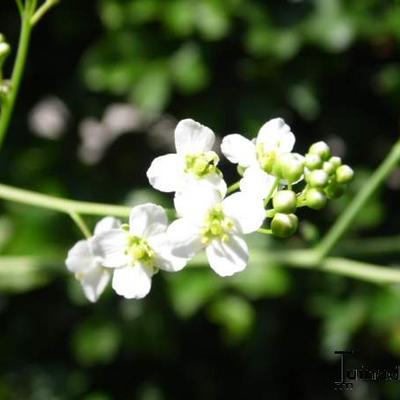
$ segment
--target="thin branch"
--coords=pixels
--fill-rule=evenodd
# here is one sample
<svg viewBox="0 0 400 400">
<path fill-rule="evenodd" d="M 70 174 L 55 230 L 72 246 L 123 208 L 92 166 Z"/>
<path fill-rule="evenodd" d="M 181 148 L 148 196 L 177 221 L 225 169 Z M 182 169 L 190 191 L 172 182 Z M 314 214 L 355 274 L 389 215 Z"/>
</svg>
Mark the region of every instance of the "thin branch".
<svg viewBox="0 0 400 400">
<path fill-rule="evenodd" d="M 60 0 L 48 0 L 44 3 L 43 3 L 30 19 L 31 24 L 33 28 L 47 12 L 54 6 L 60 2 Z"/>
<path fill-rule="evenodd" d="M 15 0 L 16 4 L 18 8 L 19 13 L 21 17 L 23 16 L 24 8 L 21 0 Z"/>
<path fill-rule="evenodd" d="M 75 223 L 81 231 L 84 236 L 88 239 L 92 236 L 90 230 L 86 224 L 84 220 L 78 213 L 71 211 L 69 214 L 71 218 Z"/>
</svg>

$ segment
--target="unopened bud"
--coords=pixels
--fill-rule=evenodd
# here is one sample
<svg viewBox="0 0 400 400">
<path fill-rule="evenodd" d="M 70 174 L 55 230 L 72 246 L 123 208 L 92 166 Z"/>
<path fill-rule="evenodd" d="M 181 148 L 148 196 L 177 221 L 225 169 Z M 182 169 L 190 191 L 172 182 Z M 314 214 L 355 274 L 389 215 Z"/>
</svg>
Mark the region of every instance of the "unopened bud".
<svg viewBox="0 0 400 400">
<path fill-rule="evenodd" d="M 240 176 L 243 176 L 244 174 L 244 172 L 246 168 L 245 168 L 242 166 L 238 165 L 237 167 L 237 171 Z"/>
<path fill-rule="evenodd" d="M 271 230 L 274 235 L 282 238 L 286 238 L 292 236 L 296 231 L 298 227 L 298 217 L 294 214 L 289 214 L 277 213 L 273 218 L 271 222 Z"/>
<path fill-rule="evenodd" d="M 0 60 L 3 59 L 10 53 L 11 49 L 8 43 L 4 42 L 0 42 Z"/>
<path fill-rule="evenodd" d="M 309 153 L 319 155 L 323 161 L 325 161 L 329 159 L 331 155 L 331 152 L 329 147 L 325 142 L 321 141 L 314 143 L 309 149 Z"/>
<path fill-rule="evenodd" d="M 354 171 L 347 165 L 341 165 L 336 171 L 336 179 L 338 183 L 343 184 L 349 183 L 353 178 L 354 176 Z"/>
<path fill-rule="evenodd" d="M 335 169 L 336 169 L 340 166 L 342 165 L 342 161 L 340 157 L 334 156 L 329 159 L 329 162 L 334 165 Z"/>
<path fill-rule="evenodd" d="M 302 177 L 304 170 L 304 164 L 303 157 L 298 154 L 292 153 L 284 153 L 279 156 L 276 163 L 276 167 L 274 171 L 276 175 L 286 180 L 291 183 L 296 182 Z"/>
<path fill-rule="evenodd" d="M 311 188 L 307 190 L 306 195 L 306 203 L 307 207 L 317 210 L 321 209 L 325 206 L 327 202 L 327 198 L 324 193 L 320 190 L 315 188 Z"/>
<path fill-rule="evenodd" d="M 285 214 L 293 213 L 296 209 L 296 195 L 294 191 L 290 190 L 282 190 L 277 192 L 276 192 L 273 198 L 273 206 L 276 211 L 282 213 L 287 213 Z"/>
<path fill-rule="evenodd" d="M 305 157 L 305 166 L 309 169 L 311 170 L 318 169 L 322 166 L 322 160 L 320 156 L 318 154 L 308 153 Z"/>
<path fill-rule="evenodd" d="M 308 177 L 308 182 L 312 187 L 316 187 L 320 188 L 326 186 L 328 182 L 329 178 L 328 174 L 325 171 L 321 170 L 313 170 L 315 171 L 311 171 Z"/>
<path fill-rule="evenodd" d="M 323 169 L 328 175 L 332 175 L 335 172 L 336 168 L 331 162 L 327 161 L 326 160 L 323 164 Z"/>
</svg>

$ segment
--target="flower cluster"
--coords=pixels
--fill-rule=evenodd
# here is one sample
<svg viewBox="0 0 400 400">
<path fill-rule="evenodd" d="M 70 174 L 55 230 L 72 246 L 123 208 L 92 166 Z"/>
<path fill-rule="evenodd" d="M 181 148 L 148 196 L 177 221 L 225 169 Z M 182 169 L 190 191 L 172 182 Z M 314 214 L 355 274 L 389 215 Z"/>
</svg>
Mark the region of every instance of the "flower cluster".
<svg viewBox="0 0 400 400">
<path fill-rule="evenodd" d="M 142 298 L 150 292 L 152 276 L 160 269 L 170 272 L 178 272 L 200 251 L 205 250 L 210 267 L 220 276 L 230 276 L 246 268 L 249 257 L 249 250 L 244 236 L 257 231 L 281 237 L 288 237 L 294 234 L 298 227 L 297 209 L 306 206 L 313 209 L 321 209 L 329 199 L 339 197 L 353 177 L 353 171 L 337 157 L 333 157 L 327 144 L 323 142 L 314 143 L 305 156 L 292 152 L 295 142 L 295 137 L 290 128 L 280 117 L 269 121 L 262 126 L 255 139 L 250 140 L 238 134 L 226 135 L 221 144 L 221 152 L 231 162 L 237 165 L 240 180 L 228 189 L 219 166 L 219 157 L 214 148 L 215 136 L 212 130 L 190 119 L 180 120 L 175 131 L 175 144 L 176 152 L 158 157 L 151 164 L 147 172 L 147 177 L 152 187 L 163 192 L 173 192 L 176 219 L 169 224 L 166 212 L 161 206 L 149 203 L 135 207 L 131 210 L 129 224 L 124 224 L 112 217 L 106 217 L 98 223 L 91 238 L 77 242 L 69 252 L 66 262 L 67 267 L 81 283 L 85 294 L 90 301 L 96 301 L 112 278 L 112 287 L 116 293 L 127 298 Z M 267 228 L 261 229 L 266 222 Z"/>
</svg>

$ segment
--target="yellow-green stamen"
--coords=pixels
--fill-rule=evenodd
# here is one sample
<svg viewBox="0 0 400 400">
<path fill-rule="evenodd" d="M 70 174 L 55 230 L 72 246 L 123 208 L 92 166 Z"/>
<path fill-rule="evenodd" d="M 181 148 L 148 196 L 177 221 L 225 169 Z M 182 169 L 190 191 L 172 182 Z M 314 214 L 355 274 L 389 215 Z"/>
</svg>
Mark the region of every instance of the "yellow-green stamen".
<svg viewBox="0 0 400 400">
<path fill-rule="evenodd" d="M 221 205 L 218 205 L 211 210 L 210 210 L 205 219 L 204 225 L 202 231 L 202 243 L 206 245 L 210 243 L 212 240 L 217 239 L 224 241 L 226 241 L 229 239 L 229 235 L 232 230 L 234 226 L 233 220 L 225 215 Z"/>
</svg>

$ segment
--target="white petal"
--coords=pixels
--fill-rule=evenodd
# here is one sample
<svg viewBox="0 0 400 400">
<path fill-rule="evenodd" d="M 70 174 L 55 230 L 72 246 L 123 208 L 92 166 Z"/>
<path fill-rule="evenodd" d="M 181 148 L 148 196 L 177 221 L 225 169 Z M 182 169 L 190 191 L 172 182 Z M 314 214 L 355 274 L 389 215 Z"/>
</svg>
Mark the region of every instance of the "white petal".
<svg viewBox="0 0 400 400">
<path fill-rule="evenodd" d="M 267 122 L 263 125 L 259 131 L 257 138 L 257 144 L 263 143 L 266 151 L 270 151 L 274 150 L 280 152 L 291 152 L 294 146 L 295 142 L 295 137 L 290 128 L 285 122 L 282 118 L 276 118 Z"/>
<path fill-rule="evenodd" d="M 222 174 L 215 173 L 207 176 L 202 179 L 203 182 L 210 185 L 211 189 L 216 189 L 219 193 L 221 198 L 225 197 L 227 190 L 227 185 L 224 179 Z"/>
<path fill-rule="evenodd" d="M 246 169 L 244 173 L 243 177 L 240 182 L 240 187 L 241 191 L 251 196 L 256 199 L 263 199 L 267 197 L 273 189 L 275 184 L 276 178 L 266 173 L 260 168 L 257 166 L 253 166 Z"/>
<path fill-rule="evenodd" d="M 95 261 L 94 260 L 88 240 L 80 240 L 69 250 L 66 261 L 66 265 L 68 270 L 74 273 L 81 273 L 86 271 L 92 268 Z"/>
<path fill-rule="evenodd" d="M 175 191 L 181 187 L 184 177 L 184 162 L 182 158 L 176 154 L 169 154 L 155 158 L 147 171 L 147 175 L 150 185 L 156 189 L 163 192 L 171 192 Z"/>
<path fill-rule="evenodd" d="M 187 263 L 187 259 L 173 255 L 172 251 L 173 247 L 166 234 L 161 234 L 159 235 L 153 236 L 148 240 L 149 244 L 153 250 L 156 254 L 155 259 L 155 266 L 163 270 L 170 272 L 175 272 L 179 271 L 185 267 Z"/>
<path fill-rule="evenodd" d="M 174 221 L 169 227 L 167 231 L 168 239 L 172 247 L 171 251 L 174 256 L 189 259 L 193 257 L 203 246 L 201 242 L 201 236 L 199 227 L 191 223 L 191 221 L 183 218 Z"/>
<path fill-rule="evenodd" d="M 116 293 L 128 299 L 134 299 L 132 298 L 140 299 L 146 296 L 149 292 L 151 288 L 151 278 L 153 274 L 151 269 L 137 262 L 134 266 L 128 266 L 114 270 L 112 286 Z"/>
<path fill-rule="evenodd" d="M 240 237 L 232 234 L 226 242 L 215 240 L 206 248 L 207 257 L 211 267 L 217 274 L 224 277 L 226 276 L 230 276 L 245 269 L 248 261 L 248 248 L 246 242 Z"/>
<path fill-rule="evenodd" d="M 210 151 L 212 148 L 215 140 L 215 136 L 212 130 L 191 119 L 186 119 L 179 122 L 175 130 L 175 146 L 178 154 L 193 154 L 201 152 Z"/>
<path fill-rule="evenodd" d="M 211 209 L 221 202 L 222 196 L 220 192 L 207 182 L 203 181 L 192 181 L 184 190 L 176 193 L 174 199 L 174 204 L 178 215 L 192 221 L 196 224 L 202 224 L 207 213 Z"/>
<path fill-rule="evenodd" d="M 166 231 L 168 223 L 168 219 L 165 210 L 160 206 L 151 203 L 147 203 L 142 205 L 134 207 L 131 211 L 130 216 L 129 223 L 130 227 L 129 229 L 131 235 L 142 237 L 147 237 L 161 233 Z"/>
<path fill-rule="evenodd" d="M 94 235 L 101 234 L 99 233 L 105 232 L 111 229 L 116 229 L 120 227 L 121 226 L 121 222 L 116 218 L 112 217 L 106 217 L 102 219 L 96 224 L 94 231 Z"/>
<path fill-rule="evenodd" d="M 112 229 L 93 237 L 92 244 L 93 252 L 104 267 L 117 268 L 127 265 L 130 259 L 125 253 L 128 243 L 128 236 L 127 232 L 121 229 Z"/>
<path fill-rule="evenodd" d="M 85 295 L 90 302 L 96 302 L 99 297 L 105 289 L 110 279 L 111 275 L 110 271 L 105 269 L 100 266 L 96 266 L 96 267 L 86 273 L 82 275 L 80 281 L 82 285 Z"/>
<path fill-rule="evenodd" d="M 241 135 L 237 134 L 232 134 L 223 138 L 221 146 L 221 151 L 230 162 L 237 164 L 244 167 L 247 167 L 256 163 L 257 162 L 256 155 L 256 148 L 254 144 L 248 139 Z"/>
<path fill-rule="evenodd" d="M 235 221 L 240 233 L 247 234 L 255 231 L 260 228 L 265 218 L 266 213 L 264 209 L 263 199 L 259 198 L 254 198 L 254 197 L 242 192 L 238 192 L 229 196 L 222 202 L 224 213 Z"/>
</svg>

